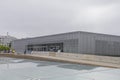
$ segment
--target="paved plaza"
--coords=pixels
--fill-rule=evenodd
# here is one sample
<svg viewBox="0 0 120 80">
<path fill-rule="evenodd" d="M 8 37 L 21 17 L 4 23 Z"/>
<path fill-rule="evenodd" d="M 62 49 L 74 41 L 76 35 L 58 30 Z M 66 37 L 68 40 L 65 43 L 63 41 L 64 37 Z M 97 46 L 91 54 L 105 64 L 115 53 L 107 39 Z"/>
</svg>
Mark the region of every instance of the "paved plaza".
<svg viewBox="0 0 120 80">
<path fill-rule="evenodd" d="M 120 80 L 120 69 L 110 68 L 96 66 L 84 65 L 76 64 L 64 63 L 58 62 L 54 62 L 35 60 L 20 59 L 12 58 L 8 58 L 0 57 L 0 80 Z"/>
</svg>

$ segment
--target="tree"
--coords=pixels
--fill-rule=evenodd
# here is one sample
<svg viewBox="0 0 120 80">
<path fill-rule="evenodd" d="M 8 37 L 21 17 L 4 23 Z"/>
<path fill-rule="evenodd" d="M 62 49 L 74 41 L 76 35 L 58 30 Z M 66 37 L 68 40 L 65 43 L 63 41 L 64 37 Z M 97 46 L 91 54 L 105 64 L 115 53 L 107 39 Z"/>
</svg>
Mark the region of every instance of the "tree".
<svg viewBox="0 0 120 80">
<path fill-rule="evenodd" d="M 2 45 L 0 45 L 0 51 L 5 51 L 5 52 L 10 50 L 10 47 Z"/>
</svg>

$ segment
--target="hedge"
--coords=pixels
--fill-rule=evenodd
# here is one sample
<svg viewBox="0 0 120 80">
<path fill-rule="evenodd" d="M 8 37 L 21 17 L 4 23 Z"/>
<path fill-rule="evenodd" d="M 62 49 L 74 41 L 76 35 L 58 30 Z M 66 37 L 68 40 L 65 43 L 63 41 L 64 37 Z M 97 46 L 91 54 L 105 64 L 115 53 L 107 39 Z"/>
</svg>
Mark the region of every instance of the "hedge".
<svg viewBox="0 0 120 80">
<path fill-rule="evenodd" d="M 5 51 L 10 50 L 10 47 L 2 45 L 0 45 L 0 51 Z"/>
</svg>

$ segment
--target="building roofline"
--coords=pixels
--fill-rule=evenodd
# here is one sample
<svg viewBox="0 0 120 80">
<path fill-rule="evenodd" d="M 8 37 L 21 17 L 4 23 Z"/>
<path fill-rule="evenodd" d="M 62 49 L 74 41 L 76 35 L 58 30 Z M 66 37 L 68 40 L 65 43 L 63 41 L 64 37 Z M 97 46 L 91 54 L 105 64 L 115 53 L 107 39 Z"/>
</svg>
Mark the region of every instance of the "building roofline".
<svg viewBox="0 0 120 80">
<path fill-rule="evenodd" d="M 45 35 L 37 37 L 33 37 L 27 38 L 17 39 L 17 41 L 20 40 L 24 40 L 31 39 L 40 38 L 47 37 L 60 35 L 68 34 L 79 33 L 77 34 L 82 33 L 94 34 L 99 35 L 103 35 L 115 37 L 120 37 L 119 35 L 106 34 L 102 33 L 98 33 L 85 31 L 73 31 L 75 32 L 71 32 L 61 33 L 48 35 Z M 16 41 L 16 40 L 15 39 L 15 41 Z"/>
</svg>

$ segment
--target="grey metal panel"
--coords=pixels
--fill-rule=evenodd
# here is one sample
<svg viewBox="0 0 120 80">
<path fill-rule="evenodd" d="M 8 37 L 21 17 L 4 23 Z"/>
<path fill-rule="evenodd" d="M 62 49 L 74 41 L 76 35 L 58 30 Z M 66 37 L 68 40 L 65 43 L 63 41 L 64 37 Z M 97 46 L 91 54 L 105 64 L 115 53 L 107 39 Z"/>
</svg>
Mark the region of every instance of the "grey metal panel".
<svg viewBox="0 0 120 80">
<path fill-rule="evenodd" d="M 79 53 L 86 53 L 93 54 L 94 52 L 95 45 L 94 47 L 95 44 L 94 41 L 94 35 L 92 34 L 84 33 L 80 33 L 79 36 Z"/>
<path fill-rule="evenodd" d="M 74 33 L 60 34 L 59 35 L 49 36 L 43 37 L 33 38 L 25 39 L 17 40 L 12 43 L 12 47 L 18 52 L 24 52 L 26 44 L 27 45 L 32 44 L 36 44 L 51 43 L 58 43 L 63 42 L 64 43 L 65 51 L 68 47 L 70 50 L 68 51 L 70 52 L 79 52 L 77 50 L 77 46 L 75 45 L 79 45 L 74 41 L 77 41 L 75 40 L 79 38 L 77 37 L 78 35 L 77 36 L 78 32 L 76 32 Z M 66 48 L 65 46 L 66 46 L 68 46 Z M 69 44 L 69 46 L 66 45 L 68 45 Z M 69 43 L 68 42 L 69 40 Z"/>
<path fill-rule="evenodd" d="M 96 53 L 95 51 L 96 54 L 105 55 L 120 55 L 120 49 L 119 51 L 120 46 L 115 44 L 118 43 L 119 45 L 120 41 L 120 37 L 113 36 L 103 35 L 98 35 L 100 36 L 96 35 L 95 38 L 97 42 L 96 43 Z M 99 51 L 98 52 L 98 50 L 99 50 Z"/>
<path fill-rule="evenodd" d="M 74 53 L 78 53 L 78 39 L 71 39 L 73 40 L 68 40 L 64 41 L 64 52 Z"/>
<path fill-rule="evenodd" d="M 60 42 L 64 43 L 64 50 L 65 52 L 80 53 L 94 54 L 107 55 L 120 55 L 120 36 L 107 35 L 103 34 L 99 34 L 86 32 L 81 32 L 82 31 L 78 32 L 74 32 L 61 34 L 46 36 L 34 38 L 30 38 L 26 39 L 17 40 L 12 43 L 12 47 L 18 52 L 23 52 L 25 50 L 25 46 L 31 44 L 36 44 L 51 43 L 62 43 Z"/>
<path fill-rule="evenodd" d="M 26 40 L 22 40 L 20 41 L 13 41 L 12 44 L 12 48 L 15 49 L 16 52 L 20 52 L 20 53 L 25 51 L 26 46 L 28 43 L 28 41 Z"/>
</svg>

